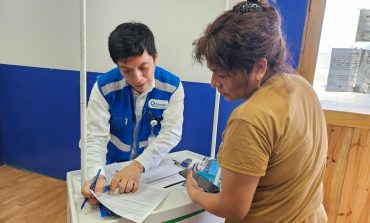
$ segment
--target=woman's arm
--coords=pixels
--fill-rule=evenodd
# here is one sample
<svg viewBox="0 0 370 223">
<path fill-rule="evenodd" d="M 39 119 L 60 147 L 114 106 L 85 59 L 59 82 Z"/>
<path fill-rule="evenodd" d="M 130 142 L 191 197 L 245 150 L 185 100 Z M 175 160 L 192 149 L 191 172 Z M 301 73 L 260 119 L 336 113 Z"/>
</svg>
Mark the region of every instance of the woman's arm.
<svg viewBox="0 0 370 223">
<path fill-rule="evenodd" d="M 254 194 L 256 190 L 260 177 L 245 175 L 228 170 L 224 168 L 221 168 L 221 192 L 216 194 L 203 192 L 197 185 L 196 182 L 192 176 L 192 174 L 188 174 L 187 181 L 187 190 L 189 195 L 193 202 L 197 203 L 207 211 L 220 217 L 231 219 L 236 219 L 240 220 L 245 218 L 250 209 Z"/>
</svg>

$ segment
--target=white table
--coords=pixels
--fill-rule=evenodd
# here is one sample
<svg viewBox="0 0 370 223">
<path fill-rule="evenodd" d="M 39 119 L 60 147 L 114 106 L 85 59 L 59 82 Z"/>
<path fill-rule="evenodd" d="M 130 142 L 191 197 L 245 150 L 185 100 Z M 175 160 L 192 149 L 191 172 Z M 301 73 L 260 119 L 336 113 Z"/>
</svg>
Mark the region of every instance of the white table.
<svg viewBox="0 0 370 223">
<path fill-rule="evenodd" d="M 180 184 L 167 188 L 169 190 L 169 194 L 165 200 L 161 203 L 145 221 L 147 223 L 154 223 L 161 222 L 172 223 L 176 222 L 187 223 L 193 222 L 200 223 L 206 223 L 213 222 L 211 223 L 224 222 L 224 219 L 213 215 L 205 211 L 199 206 L 193 203 L 189 198 L 185 187 Z M 132 222 L 122 218 L 105 217 L 101 218 L 98 206 L 94 206 L 87 203 L 86 204 L 83 210 L 79 210 L 84 198 L 81 194 L 81 175 L 80 170 L 67 172 L 67 190 L 68 194 L 67 221 L 69 222 L 76 223 L 107 222 Z M 185 150 L 183 151 L 176 152 L 168 154 L 170 157 L 177 160 L 183 160 L 186 158 L 190 158 L 194 161 L 201 161 L 204 156 Z"/>
</svg>

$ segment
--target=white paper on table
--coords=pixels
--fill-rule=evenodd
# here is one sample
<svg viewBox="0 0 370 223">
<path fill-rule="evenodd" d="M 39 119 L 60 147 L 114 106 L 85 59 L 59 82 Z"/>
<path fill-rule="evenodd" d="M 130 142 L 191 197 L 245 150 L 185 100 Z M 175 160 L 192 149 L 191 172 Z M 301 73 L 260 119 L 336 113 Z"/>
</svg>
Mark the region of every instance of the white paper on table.
<svg viewBox="0 0 370 223">
<path fill-rule="evenodd" d="M 164 179 L 164 178 L 176 175 L 178 175 L 179 171 L 183 170 L 185 168 L 175 165 L 173 161 L 169 159 L 163 159 L 160 164 L 156 167 L 142 174 L 142 176 L 141 181 L 145 183 L 151 183 L 158 180 Z"/>
<path fill-rule="evenodd" d="M 185 168 L 175 165 L 171 159 L 166 158 L 161 161 L 161 162 L 158 166 L 154 168 L 147 171 L 141 175 L 141 183 L 145 183 L 154 185 L 155 181 L 159 181 L 163 182 L 163 180 L 166 181 L 165 178 L 169 177 L 168 181 L 173 180 L 166 185 L 164 186 L 166 186 L 170 184 L 175 183 L 178 178 L 176 178 L 176 175 L 180 175 L 177 173 Z M 105 175 L 107 184 L 111 184 L 110 183 L 112 179 L 115 174 L 126 166 L 127 166 L 132 162 L 124 162 L 122 163 L 114 163 L 106 166 L 105 169 Z"/>
<path fill-rule="evenodd" d="M 91 189 L 90 191 L 97 199 L 101 203 L 116 214 L 122 217 L 130 220 L 136 222 L 143 222 L 153 211 L 167 196 L 169 192 L 165 189 L 145 184 L 141 184 L 138 190 L 134 193 L 130 193 L 116 194 L 110 195 L 107 193 L 103 193 L 98 197 Z"/>
<path fill-rule="evenodd" d="M 173 185 L 181 183 L 186 180 L 186 179 L 179 174 L 175 174 L 155 181 L 153 181 L 147 184 L 163 188 L 172 186 Z"/>
</svg>

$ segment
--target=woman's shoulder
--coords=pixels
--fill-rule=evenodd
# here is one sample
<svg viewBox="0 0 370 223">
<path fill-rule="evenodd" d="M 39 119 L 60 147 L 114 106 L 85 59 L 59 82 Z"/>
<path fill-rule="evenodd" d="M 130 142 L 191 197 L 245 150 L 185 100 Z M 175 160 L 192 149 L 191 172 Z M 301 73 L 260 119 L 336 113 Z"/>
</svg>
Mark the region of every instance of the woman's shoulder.
<svg viewBox="0 0 370 223">
<path fill-rule="evenodd" d="M 230 119 L 242 119 L 249 122 L 253 122 L 257 120 L 262 121 L 262 120 L 271 119 L 272 117 L 280 114 L 279 110 L 280 111 L 284 110 L 289 104 L 290 98 L 296 90 L 300 88 L 301 83 L 305 83 L 304 78 L 296 74 L 289 74 L 284 73 L 280 74 L 277 74 L 273 76 L 254 94 L 248 99 L 234 109 L 230 116 Z"/>
</svg>

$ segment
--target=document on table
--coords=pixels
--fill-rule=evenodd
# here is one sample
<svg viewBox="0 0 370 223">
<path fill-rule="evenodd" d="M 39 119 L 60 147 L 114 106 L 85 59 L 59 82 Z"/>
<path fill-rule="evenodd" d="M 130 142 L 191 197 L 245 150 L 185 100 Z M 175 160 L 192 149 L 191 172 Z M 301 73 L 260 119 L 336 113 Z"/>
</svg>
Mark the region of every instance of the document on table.
<svg viewBox="0 0 370 223">
<path fill-rule="evenodd" d="M 167 196 L 169 192 L 165 189 L 145 184 L 141 184 L 137 192 L 133 193 L 129 193 L 117 194 L 110 195 L 106 192 L 107 193 L 102 193 L 98 198 L 92 190 L 90 190 L 91 192 L 98 200 L 101 203 L 107 208 L 112 211 L 116 214 L 124 218 L 131 220 L 135 222 L 143 222 L 153 211 Z"/>
<path fill-rule="evenodd" d="M 183 178 L 177 173 L 185 168 L 175 165 L 171 159 L 166 158 L 162 160 L 160 164 L 156 167 L 152 169 L 147 171 L 141 175 L 141 183 L 144 183 L 154 185 L 158 182 L 158 186 L 163 187 L 179 181 Z M 113 177 L 116 173 L 126 166 L 130 164 L 130 162 L 125 162 L 123 163 L 114 163 L 106 166 L 105 169 L 107 184 L 111 184 L 110 183 Z"/>
<path fill-rule="evenodd" d="M 178 172 L 185 169 L 174 164 L 172 160 L 168 159 L 163 159 L 161 163 L 156 167 L 142 174 L 142 178 L 141 181 L 145 183 L 154 183 L 154 182 L 171 176 L 178 175 L 179 175 Z"/>
</svg>

